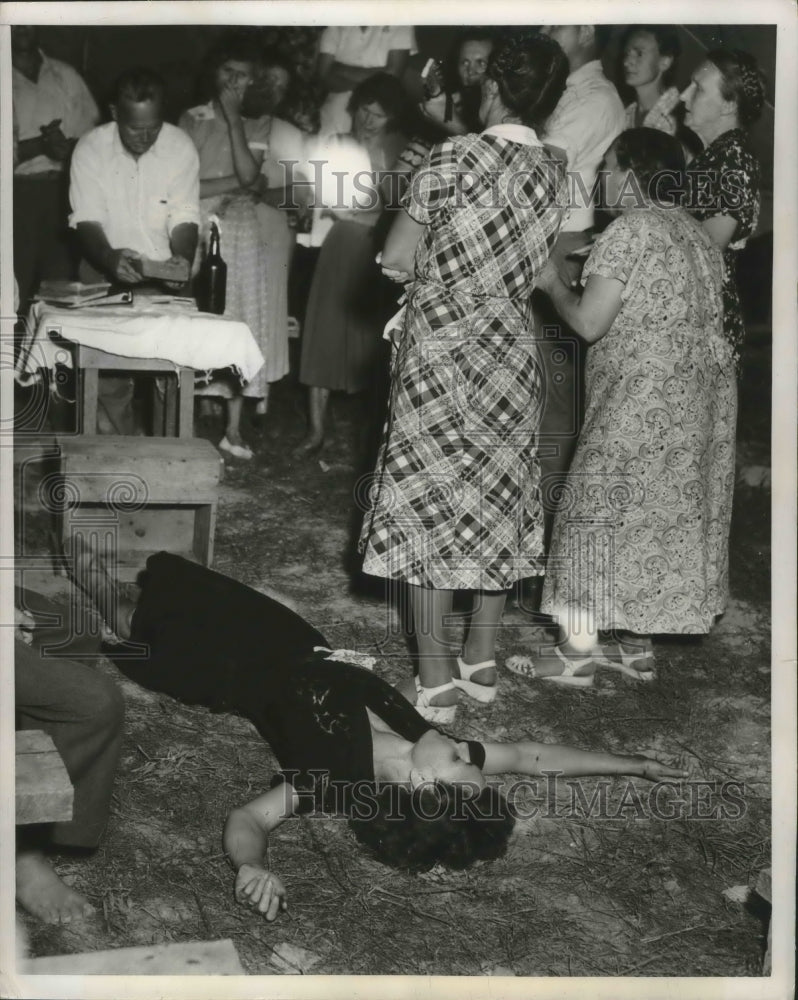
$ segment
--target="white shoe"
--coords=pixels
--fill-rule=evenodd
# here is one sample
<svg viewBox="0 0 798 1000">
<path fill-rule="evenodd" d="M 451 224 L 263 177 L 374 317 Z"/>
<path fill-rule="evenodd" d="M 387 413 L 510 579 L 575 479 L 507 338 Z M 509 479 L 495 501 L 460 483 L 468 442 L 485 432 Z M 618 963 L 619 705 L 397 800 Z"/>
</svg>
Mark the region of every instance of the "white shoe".
<svg viewBox="0 0 798 1000">
<path fill-rule="evenodd" d="M 218 448 L 223 451 L 227 452 L 234 457 L 246 460 L 251 460 L 254 454 L 252 450 L 247 446 L 231 444 L 225 436 L 219 443 Z"/>
<path fill-rule="evenodd" d="M 452 682 L 458 688 L 462 690 L 473 699 L 482 703 L 490 703 L 496 699 L 496 682 L 490 685 L 470 681 L 471 676 L 479 670 L 487 668 L 496 668 L 495 660 L 491 660 L 472 665 L 465 664 L 460 656 L 457 656 L 457 662 L 460 678 L 453 678 Z"/>
<path fill-rule="evenodd" d="M 415 684 L 417 693 L 416 710 L 425 720 L 436 724 L 447 725 L 453 723 L 456 716 L 457 705 L 445 706 L 434 706 L 430 705 L 430 699 L 440 693 L 450 690 L 455 690 L 454 682 L 450 681 L 442 685 L 432 688 L 425 688 L 421 686 L 418 676 L 415 676 Z"/>
</svg>

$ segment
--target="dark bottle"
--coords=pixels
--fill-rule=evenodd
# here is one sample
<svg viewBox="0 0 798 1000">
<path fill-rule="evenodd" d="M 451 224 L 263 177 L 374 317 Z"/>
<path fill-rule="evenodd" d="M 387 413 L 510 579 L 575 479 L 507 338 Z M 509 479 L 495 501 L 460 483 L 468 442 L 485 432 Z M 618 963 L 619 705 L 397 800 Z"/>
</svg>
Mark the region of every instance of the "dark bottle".
<svg viewBox="0 0 798 1000">
<path fill-rule="evenodd" d="M 227 266 L 220 253 L 220 233 L 216 223 L 211 223 L 209 249 L 200 267 L 196 281 L 196 297 L 198 308 L 202 311 L 222 315 L 225 309 L 226 295 Z"/>
</svg>

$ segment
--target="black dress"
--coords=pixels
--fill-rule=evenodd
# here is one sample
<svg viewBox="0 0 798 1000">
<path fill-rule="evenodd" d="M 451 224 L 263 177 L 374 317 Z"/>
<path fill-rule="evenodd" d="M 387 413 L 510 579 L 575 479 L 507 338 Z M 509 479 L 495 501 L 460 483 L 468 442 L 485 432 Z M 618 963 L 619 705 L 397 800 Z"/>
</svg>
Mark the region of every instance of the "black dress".
<svg viewBox="0 0 798 1000">
<path fill-rule="evenodd" d="M 234 711 L 251 720 L 272 749 L 282 768 L 271 783 L 290 782 L 300 796 L 299 813 L 319 809 L 339 813 L 351 813 L 374 786 L 373 749 L 367 707 L 401 737 L 415 743 L 431 727 L 393 687 L 370 671 L 349 663 L 329 660 L 330 650 L 322 634 L 287 607 L 227 577 L 171 554 L 160 553 L 148 559 L 140 598 L 131 623 L 131 642 L 108 648 L 108 654 L 126 675 L 146 687 L 216 711 Z M 472 763 L 484 766 L 484 749 L 479 742 L 468 741 Z"/>
</svg>

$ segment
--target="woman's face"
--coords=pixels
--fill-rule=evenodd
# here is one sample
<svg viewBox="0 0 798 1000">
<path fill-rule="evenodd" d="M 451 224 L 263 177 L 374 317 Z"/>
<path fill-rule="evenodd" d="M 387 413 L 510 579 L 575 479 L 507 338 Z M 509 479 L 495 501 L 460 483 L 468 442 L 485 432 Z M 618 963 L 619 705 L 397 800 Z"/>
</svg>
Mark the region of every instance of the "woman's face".
<svg viewBox="0 0 798 1000">
<path fill-rule="evenodd" d="M 711 61 L 704 61 L 693 74 L 691 83 L 681 96 L 686 108 L 685 124 L 700 135 L 704 127 L 714 125 L 725 115 L 734 114 L 734 104 L 723 97 L 722 90 L 722 73 Z"/>
<path fill-rule="evenodd" d="M 216 89 L 218 94 L 228 87 L 237 92 L 242 100 L 247 87 L 252 83 L 254 66 L 251 62 L 242 60 L 228 59 L 217 68 L 215 76 Z"/>
<path fill-rule="evenodd" d="M 452 784 L 471 784 L 475 790 L 481 790 L 485 785 L 485 779 L 480 769 L 470 762 L 467 744 L 454 741 L 435 730 L 428 730 L 415 744 L 411 753 L 412 766 L 420 773 L 424 780 L 438 780 Z"/>
<path fill-rule="evenodd" d="M 670 57 L 664 57 L 660 55 L 656 38 L 650 32 L 636 32 L 628 40 L 624 49 L 623 66 L 625 82 L 632 87 L 638 88 L 659 80 L 670 65 L 672 61 Z"/>
<path fill-rule="evenodd" d="M 470 40 L 464 42 L 460 50 L 457 69 L 460 82 L 462 86 L 473 86 L 480 83 L 484 77 L 492 47 L 490 41 Z"/>
<path fill-rule="evenodd" d="M 287 70 L 281 66 L 267 66 L 262 72 L 262 84 L 264 88 L 269 94 L 274 107 L 278 107 L 286 97 L 290 83 L 290 76 Z"/>
<path fill-rule="evenodd" d="M 355 110 L 353 118 L 353 132 L 357 141 L 365 141 L 373 139 L 386 131 L 389 119 L 388 115 L 379 103 L 374 102 L 361 105 Z"/>
</svg>

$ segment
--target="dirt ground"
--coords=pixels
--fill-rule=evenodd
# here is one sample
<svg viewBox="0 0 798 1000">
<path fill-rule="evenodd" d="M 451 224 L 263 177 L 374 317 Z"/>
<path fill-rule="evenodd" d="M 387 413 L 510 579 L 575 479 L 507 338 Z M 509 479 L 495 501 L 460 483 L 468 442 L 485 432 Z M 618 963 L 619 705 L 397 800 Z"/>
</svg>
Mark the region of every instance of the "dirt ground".
<svg viewBox="0 0 798 1000">
<path fill-rule="evenodd" d="M 770 494 L 767 485 L 740 484 L 737 491 L 731 545 L 731 604 L 713 633 L 701 640 L 657 640 L 658 680 L 639 686 L 617 674 L 601 673 L 594 690 L 562 690 L 500 672 L 498 700 L 491 706 L 461 705 L 456 729 L 467 737 L 505 739 L 532 738 L 688 760 L 692 781 L 672 819 L 654 815 L 645 781 L 604 780 L 605 816 L 590 815 L 588 804 L 601 783 L 582 779 L 580 792 L 529 786 L 519 801 L 524 811 L 505 858 L 458 873 L 399 874 L 363 856 L 343 820 L 303 818 L 284 824 L 271 839 L 268 862 L 287 884 L 289 911 L 272 925 L 234 904 L 231 871 L 221 849 L 221 830 L 227 811 L 265 789 L 277 764 L 248 721 L 185 706 L 140 689 L 103 663 L 119 680 L 127 705 L 125 740 L 108 831 L 99 852 L 89 859 L 55 858 L 58 874 L 89 896 L 98 916 L 78 927 L 49 927 L 23 917 L 34 956 L 176 941 L 232 938 L 247 973 L 502 975 L 529 976 L 746 976 L 760 973 L 769 908 L 753 897 L 744 905 L 723 895 L 728 888 L 750 884 L 770 862 Z M 251 433 L 257 456 L 250 464 L 228 460 L 222 490 L 214 567 L 257 589 L 284 593 L 332 644 L 376 654 L 377 672 L 394 682 L 407 675 L 410 663 L 396 615 L 386 609 L 380 585 L 352 574 L 353 486 L 358 474 L 360 401 L 334 398 L 332 434 L 320 460 L 292 461 L 289 449 L 303 433 L 302 391 L 289 383 L 276 388 L 266 423 Z M 749 347 L 740 416 L 740 470 L 769 465 L 769 353 L 763 343 Z M 541 638 L 521 607 L 510 605 L 498 644 L 499 660 Z M 221 421 L 200 421 L 199 433 L 218 441 Z M 27 517 L 27 531 L 36 536 L 36 518 Z"/>
</svg>

